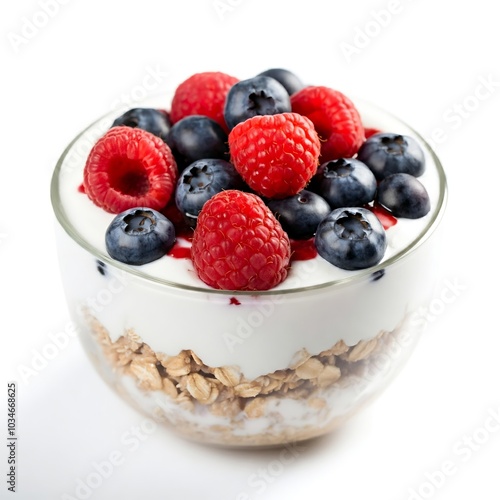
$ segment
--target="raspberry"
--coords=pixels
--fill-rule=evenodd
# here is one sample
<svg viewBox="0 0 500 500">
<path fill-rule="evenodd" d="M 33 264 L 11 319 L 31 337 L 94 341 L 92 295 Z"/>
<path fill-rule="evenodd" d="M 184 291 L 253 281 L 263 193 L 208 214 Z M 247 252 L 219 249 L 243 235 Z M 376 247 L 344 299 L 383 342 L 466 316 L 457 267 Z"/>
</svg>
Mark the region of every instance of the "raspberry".
<svg viewBox="0 0 500 500">
<path fill-rule="evenodd" d="M 176 163 L 170 149 L 162 139 L 142 129 L 119 126 L 110 129 L 95 144 L 89 154 L 84 170 L 84 185 L 85 191 L 91 200 L 98 206 L 112 213 L 119 213 L 130 208 L 141 206 L 150 208 L 154 210 L 160 210 L 167 204 L 174 190 L 178 173 Z"/>
<path fill-rule="evenodd" d="M 216 121 L 227 133 L 228 129 L 224 117 L 224 107 L 227 94 L 229 90 L 240 79 L 221 72 L 204 72 L 194 74 L 182 82 L 176 89 L 171 104 L 170 119 L 173 125 L 184 117 L 191 115 L 204 115 Z"/>
<path fill-rule="evenodd" d="M 321 161 L 323 162 L 335 159 L 352 157 L 357 151 L 365 139 L 364 134 L 364 128 L 358 111 L 350 99 L 340 92 L 324 86 L 308 86 L 291 96 L 292 111 L 308 117 L 313 123 L 322 141 L 321 148 Z"/>
<path fill-rule="evenodd" d="M 236 125 L 231 131 L 228 138 L 232 163 L 248 185 L 255 191 L 265 197 L 272 198 L 282 198 L 296 194 L 304 188 L 315 173 L 317 169 L 320 150 L 320 141 L 313 124 L 309 119 L 296 113 L 281 113 L 272 115 L 255 116 Z"/>
<path fill-rule="evenodd" d="M 200 279 L 213 288 L 228 290 L 265 290 L 273 288 L 284 280 L 287 276 L 291 253 L 290 241 L 280 224 L 263 202 L 257 195 L 236 190 L 226 190 L 215 195 L 205 203 L 199 215 L 192 242 L 191 255 L 196 270 Z"/>
</svg>

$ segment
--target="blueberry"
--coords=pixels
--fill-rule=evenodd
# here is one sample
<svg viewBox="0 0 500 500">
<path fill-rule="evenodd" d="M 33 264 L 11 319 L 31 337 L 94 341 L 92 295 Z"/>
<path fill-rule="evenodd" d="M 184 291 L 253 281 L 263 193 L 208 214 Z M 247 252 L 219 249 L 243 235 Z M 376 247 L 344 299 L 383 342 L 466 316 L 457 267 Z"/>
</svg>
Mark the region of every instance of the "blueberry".
<svg viewBox="0 0 500 500">
<path fill-rule="evenodd" d="M 114 259 L 127 264 L 136 265 L 142 265 L 158 259 L 164 255 L 173 245 L 175 241 L 175 230 L 171 221 L 160 213 L 154 210 L 143 207 L 135 207 L 127 210 L 115 216 L 108 228 L 105 235 L 106 248 L 110 256 Z"/>
<path fill-rule="evenodd" d="M 273 199 L 266 202 L 267 205 L 274 214 L 281 224 L 284 230 L 291 239 L 301 240 L 313 237 L 320 222 L 331 212 L 331 208 L 327 201 L 317 194 L 307 190 L 303 190 L 296 195 L 282 199 Z"/>
<path fill-rule="evenodd" d="M 244 184 L 242 179 L 232 164 L 224 160 L 218 159 L 202 159 L 194 162 L 183 170 L 178 180 L 175 195 L 175 200 L 177 207 L 183 215 L 185 220 L 189 226 L 195 227 L 198 215 L 205 202 L 218 192 L 229 189 L 244 189 Z"/>
<path fill-rule="evenodd" d="M 256 76 L 267 76 L 273 78 L 283 85 L 287 91 L 289 95 L 291 95 L 305 87 L 300 79 L 292 72 L 286 69 L 280 68 L 273 68 L 262 72 Z"/>
<path fill-rule="evenodd" d="M 427 191 L 421 182 L 416 178 L 408 174 L 401 173 L 391 175 L 382 180 L 379 185 L 377 195 L 377 201 L 391 212 L 396 217 L 415 219 L 425 216 L 430 210 L 430 200 Z"/>
<path fill-rule="evenodd" d="M 201 115 L 189 115 L 176 122 L 171 128 L 167 138 L 167 143 L 170 147 L 176 159 L 180 170 L 198 159 L 211 158 L 229 159 L 228 138 L 226 133 L 218 123 L 211 118 Z"/>
<path fill-rule="evenodd" d="M 372 171 L 377 179 L 380 180 L 389 175 L 397 173 L 405 173 L 410 174 L 416 177 L 422 175 L 425 170 L 425 157 L 422 149 L 416 140 L 409 136 L 391 133 L 379 133 L 371 136 L 361 145 L 356 158 L 366 164 Z"/>
<path fill-rule="evenodd" d="M 285 87 L 275 79 L 267 76 L 257 76 L 252 78 L 238 82 L 231 87 L 227 95 L 224 108 L 224 118 L 229 129 L 231 129 L 237 124 L 249 118 L 259 115 L 272 115 L 291 111 L 290 97 Z"/>
<path fill-rule="evenodd" d="M 377 182 L 375 176 L 365 164 L 355 159 L 346 159 L 342 158 L 337 160 L 329 161 L 320 165 L 316 174 L 314 182 L 314 190 L 324 198 L 325 198 L 332 208 L 348 207 L 353 206 L 362 206 L 374 200 L 377 187 Z"/>
<path fill-rule="evenodd" d="M 351 208 L 339 208 L 334 210 L 319 224 L 315 238 L 315 244 L 319 255 L 329 262 L 342 269 L 351 270 L 364 269 L 375 265 L 380 262 L 384 255 L 387 245 L 385 232 L 378 218 L 370 211 L 363 208 L 353 207 Z"/>
<path fill-rule="evenodd" d="M 114 120 L 112 127 L 119 126 L 127 126 L 133 128 L 139 128 L 147 131 L 159 137 L 165 141 L 170 128 L 170 123 L 167 114 L 160 110 L 152 108 L 134 108 L 129 110 Z"/>
</svg>

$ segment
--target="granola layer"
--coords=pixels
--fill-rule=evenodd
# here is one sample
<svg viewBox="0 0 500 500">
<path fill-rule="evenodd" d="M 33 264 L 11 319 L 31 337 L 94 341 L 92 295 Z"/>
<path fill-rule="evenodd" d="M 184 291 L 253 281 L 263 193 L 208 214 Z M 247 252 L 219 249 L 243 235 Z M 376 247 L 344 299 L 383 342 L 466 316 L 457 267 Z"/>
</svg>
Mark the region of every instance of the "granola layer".
<svg viewBox="0 0 500 500">
<path fill-rule="evenodd" d="M 405 353 L 413 341 L 404 340 L 406 329 L 400 326 L 391 332 L 382 331 L 370 339 L 348 347 L 342 339 L 330 348 L 314 355 L 303 349 L 297 353 L 288 367 L 250 379 L 245 378 L 237 366 L 208 367 L 193 350 L 184 350 L 173 356 L 153 351 L 134 330 L 128 329 L 113 343 L 108 332 L 96 318 L 89 315 L 87 319 L 91 334 L 98 346 L 98 354 L 112 370 L 113 383 L 121 393 L 141 410 L 157 420 L 174 426 L 176 431 L 191 439 L 225 445 L 252 446 L 273 445 L 313 438 L 333 430 L 374 395 L 406 357 Z"/>
</svg>

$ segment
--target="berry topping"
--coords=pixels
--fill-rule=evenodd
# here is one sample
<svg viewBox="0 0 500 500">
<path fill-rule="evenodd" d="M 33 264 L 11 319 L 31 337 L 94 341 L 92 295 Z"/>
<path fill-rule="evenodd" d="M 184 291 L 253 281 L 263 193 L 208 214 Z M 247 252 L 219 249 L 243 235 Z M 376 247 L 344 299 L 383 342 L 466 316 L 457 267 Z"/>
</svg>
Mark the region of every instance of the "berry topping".
<svg viewBox="0 0 500 500">
<path fill-rule="evenodd" d="M 379 185 L 377 195 L 377 201 L 391 212 L 394 216 L 403 218 L 416 219 L 425 216 L 430 210 L 430 200 L 427 191 L 421 182 L 416 178 L 408 174 L 402 173 L 391 175 L 382 180 Z"/>
<path fill-rule="evenodd" d="M 369 210 L 362 208 L 337 208 L 319 224 L 315 239 L 316 247 L 321 257 L 340 268 L 347 270 L 363 269 L 377 264 L 383 257 L 387 245 L 385 232 L 378 218 Z"/>
<path fill-rule="evenodd" d="M 261 199 L 256 195 L 236 190 L 228 190 L 217 194 L 207 201 L 200 212 L 192 243 L 191 253 L 194 266 L 201 280 L 213 288 L 228 290 L 265 290 L 273 288 L 287 277 L 291 251 L 289 239 L 279 223 Z"/>
<path fill-rule="evenodd" d="M 322 141 L 321 148 L 321 158 L 323 162 L 344 157 L 352 157 L 357 151 L 365 139 L 363 125 L 358 111 L 350 99 L 339 91 L 323 86 L 308 86 L 291 96 L 292 111 L 308 117 L 313 123 Z"/>
<path fill-rule="evenodd" d="M 223 190 L 232 189 L 239 189 L 243 188 L 244 184 L 240 176 L 232 164 L 224 160 L 218 159 L 203 159 L 195 162 L 188 166 L 182 173 L 178 181 L 175 197 L 175 201 L 178 208 L 183 215 L 188 225 L 192 227 L 196 226 L 197 217 L 205 202 L 209 200 L 212 196 Z"/>
<path fill-rule="evenodd" d="M 291 239 L 299 240 L 308 239 L 313 237 L 320 222 L 324 218 L 331 212 L 331 208 L 327 201 L 317 194 L 307 190 L 303 190 L 296 195 L 282 199 L 268 201 L 267 205 L 271 210 Z"/>
<path fill-rule="evenodd" d="M 397 218 L 392 215 L 391 212 L 375 201 L 374 203 L 369 205 L 363 206 L 375 214 L 381 223 L 385 230 L 386 230 L 393 226 L 397 224 Z"/>
<path fill-rule="evenodd" d="M 177 178 L 177 166 L 170 148 L 158 137 L 142 129 L 120 126 L 109 129 L 105 135 L 98 140 L 89 153 L 84 170 L 84 181 L 85 191 L 91 200 L 98 206 L 112 213 L 118 213 L 130 208 L 138 206 L 147 206 L 156 210 L 163 208 L 169 200 L 173 192 Z"/>
<path fill-rule="evenodd" d="M 169 119 L 166 112 L 152 108 L 134 108 L 129 110 L 114 120 L 112 127 L 121 126 L 125 126 L 133 128 L 139 128 L 147 131 L 159 137 L 165 141 L 170 127 Z"/>
<path fill-rule="evenodd" d="M 315 188 L 320 195 L 329 203 L 332 208 L 359 206 L 369 203 L 374 199 L 377 187 L 377 183 L 375 177 L 368 167 L 360 161 L 353 159 L 342 159 L 344 158 L 323 163 L 319 168 L 315 178 Z"/>
<path fill-rule="evenodd" d="M 116 216 L 106 230 L 105 243 L 111 257 L 128 264 L 141 265 L 165 256 L 191 260 L 198 277 L 213 289 L 255 291 L 272 289 L 284 280 L 295 261 L 322 257 L 343 270 L 364 269 L 381 263 L 388 245 L 386 231 L 399 222 L 397 218 L 418 219 L 430 213 L 430 199 L 425 187 L 417 178 L 425 172 L 425 153 L 416 137 L 381 131 L 375 120 L 364 125 L 355 104 L 343 93 L 326 86 L 307 86 L 291 71 L 276 66 L 244 81 L 217 71 L 197 73 L 184 80 L 175 91 L 169 108 L 132 108 L 116 118 L 111 127 L 93 146 L 85 164 L 83 182 L 77 189 L 96 205 Z M 394 239 L 414 222 L 400 222 L 401 231 L 388 231 L 393 251 L 400 244 Z M 103 276 L 107 274 L 106 266 L 98 260 L 97 269 Z M 371 275 L 374 282 L 384 274 L 384 270 Z"/>
<path fill-rule="evenodd" d="M 292 250 L 291 259 L 292 262 L 297 261 L 310 260 L 315 258 L 318 254 L 313 238 L 305 240 L 291 240 L 291 252 Z"/>
<path fill-rule="evenodd" d="M 205 116 L 199 115 L 191 115 L 180 120 L 173 125 L 167 137 L 167 142 L 173 153 L 179 168 L 181 169 L 193 162 L 200 159 L 209 158 L 214 158 L 229 159 L 229 153 L 227 143 L 227 134 L 217 122 Z"/>
<path fill-rule="evenodd" d="M 175 200 L 175 196 L 172 196 L 167 205 L 160 210 L 159 211 L 173 223 L 175 228 L 176 234 L 178 236 L 186 234 L 191 234 L 191 228 L 187 226 L 185 220 L 184 215 L 180 211 L 177 206 Z"/>
<path fill-rule="evenodd" d="M 289 96 L 305 87 L 300 79 L 292 72 L 286 69 L 280 68 L 272 68 L 262 72 L 257 76 L 267 76 L 273 78 L 283 85 L 287 91 Z"/>
<path fill-rule="evenodd" d="M 389 175 L 397 173 L 406 173 L 417 177 L 423 174 L 425 167 L 425 157 L 422 149 L 416 140 L 409 136 L 392 133 L 379 133 L 371 136 L 363 143 L 358 152 L 357 159 L 363 162 L 371 169 L 378 180 L 380 180 Z"/>
<path fill-rule="evenodd" d="M 295 113 L 282 113 L 268 116 L 255 116 L 236 126 L 229 134 L 229 144 L 232 163 L 248 185 L 254 190 L 263 196 L 270 198 L 282 198 L 299 193 L 307 184 L 317 170 L 320 147 L 320 142 L 313 125 L 307 118 Z"/>
<path fill-rule="evenodd" d="M 137 207 L 125 211 L 117 215 L 110 224 L 105 235 L 106 248 L 110 256 L 114 259 L 127 264 L 136 265 L 142 265 L 156 260 L 165 255 L 175 242 L 175 232 L 174 227 L 170 220 L 157 211 L 147 208 Z"/>
<path fill-rule="evenodd" d="M 203 72 L 194 74 L 182 82 L 176 89 L 171 103 L 170 118 L 173 124 L 186 116 L 193 115 L 203 115 L 215 120 L 226 132 L 228 132 L 224 118 L 224 106 L 228 91 L 240 79 L 221 72 Z"/>
<path fill-rule="evenodd" d="M 380 130 L 376 128 L 365 127 L 364 130 L 366 140 L 367 139 L 373 135 L 378 134 L 376 133 L 381 133 L 381 130 Z"/>
<path fill-rule="evenodd" d="M 257 115 L 272 115 L 291 111 L 290 97 L 284 86 L 275 79 L 267 76 L 258 76 L 241 81 L 232 86 L 228 93 L 224 109 L 224 115 L 227 126 L 230 130 L 239 123 Z"/>
</svg>

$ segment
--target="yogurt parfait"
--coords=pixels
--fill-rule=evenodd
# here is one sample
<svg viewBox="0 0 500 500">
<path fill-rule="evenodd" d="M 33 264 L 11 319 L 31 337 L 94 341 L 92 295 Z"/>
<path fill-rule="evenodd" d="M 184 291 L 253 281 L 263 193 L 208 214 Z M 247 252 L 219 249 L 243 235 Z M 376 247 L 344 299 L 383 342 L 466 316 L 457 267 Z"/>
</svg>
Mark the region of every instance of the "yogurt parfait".
<svg viewBox="0 0 500 500">
<path fill-rule="evenodd" d="M 285 69 L 272 69 L 243 80 L 221 72 L 198 73 L 176 85 L 170 97 L 158 96 L 140 107 L 102 117 L 77 136 L 62 155 L 54 171 L 51 188 L 62 277 L 71 317 L 78 327 L 82 344 L 105 381 L 140 411 L 187 438 L 206 443 L 239 447 L 270 446 L 309 439 L 331 432 L 375 398 L 399 372 L 415 346 L 425 324 L 417 313 L 431 296 L 437 270 L 438 228 L 446 201 L 446 179 L 438 158 L 418 133 L 396 117 L 368 103 L 354 100 L 330 86 L 303 85 L 296 75 Z"/>
</svg>

